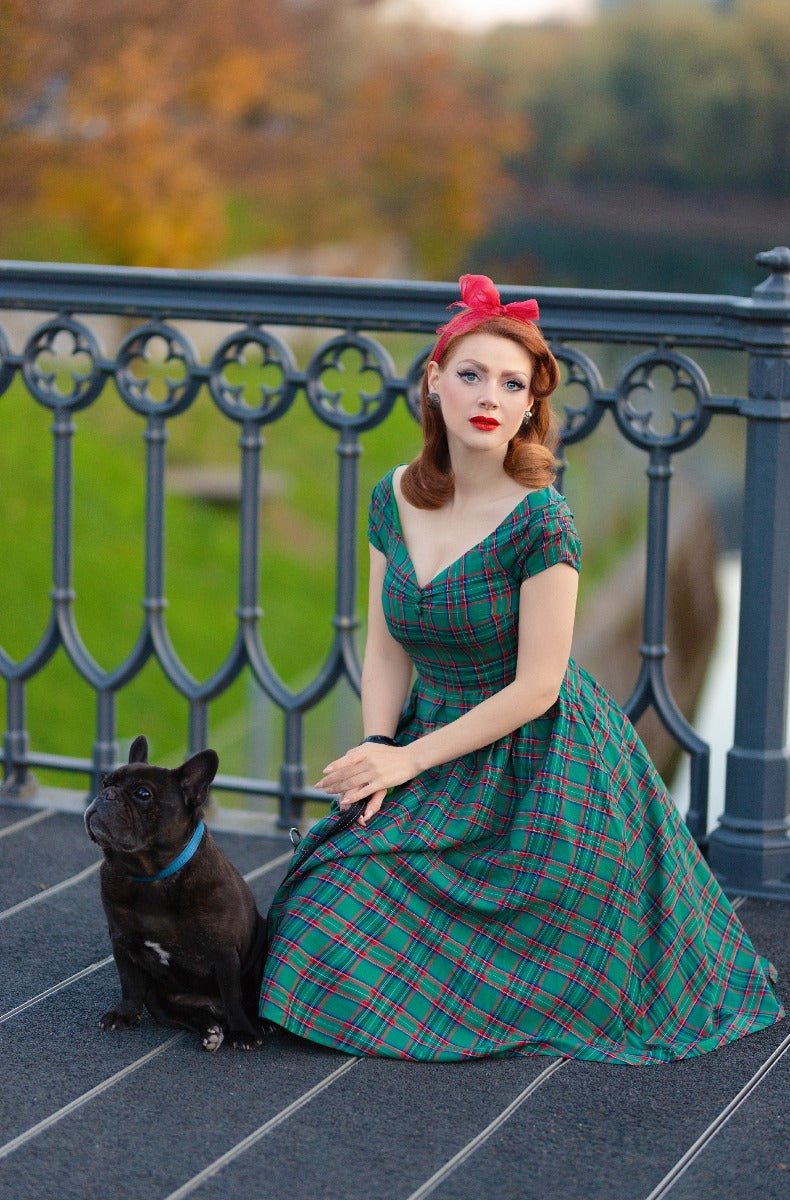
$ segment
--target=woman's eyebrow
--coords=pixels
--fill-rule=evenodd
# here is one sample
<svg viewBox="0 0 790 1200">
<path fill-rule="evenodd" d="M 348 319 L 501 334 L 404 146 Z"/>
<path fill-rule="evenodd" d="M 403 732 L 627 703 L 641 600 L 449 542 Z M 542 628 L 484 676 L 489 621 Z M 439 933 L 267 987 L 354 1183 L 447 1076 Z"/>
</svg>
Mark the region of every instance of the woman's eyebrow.
<svg viewBox="0 0 790 1200">
<path fill-rule="evenodd" d="M 465 363 L 473 366 L 482 373 L 489 374 L 489 368 L 484 364 L 472 358 L 460 361 L 459 366 Z M 527 373 L 523 368 L 514 368 L 512 369 L 506 369 L 500 372 L 501 375 L 510 376 L 519 376 L 526 377 Z"/>
</svg>

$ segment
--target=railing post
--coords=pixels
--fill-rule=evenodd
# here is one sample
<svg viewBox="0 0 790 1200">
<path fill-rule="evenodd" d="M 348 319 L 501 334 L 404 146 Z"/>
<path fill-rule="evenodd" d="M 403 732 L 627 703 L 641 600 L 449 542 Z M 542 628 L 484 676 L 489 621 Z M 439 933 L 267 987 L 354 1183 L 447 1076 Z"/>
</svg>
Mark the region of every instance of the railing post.
<svg viewBox="0 0 790 1200">
<path fill-rule="evenodd" d="M 15 800 L 29 797 L 35 793 L 38 787 L 37 780 L 25 765 L 29 749 L 29 738 L 26 727 L 24 683 L 18 680 L 11 680 L 8 685 L 7 726 L 4 741 L 5 760 L 4 777 L 0 790 L 0 794 L 5 798 Z"/>
<path fill-rule="evenodd" d="M 790 899 L 790 754 L 786 745 L 790 659 L 790 319 L 790 249 L 782 247 L 758 256 L 757 261 L 771 269 L 770 277 L 753 291 L 753 300 L 778 307 L 774 316 L 766 308 L 750 332 L 749 399 L 744 411 L 748 422 L 744 502 L 741 596 L 734 743 L 728 755 L 725 811 L 709 842 L 709 862 L 723 884 L 731 892 Z"/>
</svg>

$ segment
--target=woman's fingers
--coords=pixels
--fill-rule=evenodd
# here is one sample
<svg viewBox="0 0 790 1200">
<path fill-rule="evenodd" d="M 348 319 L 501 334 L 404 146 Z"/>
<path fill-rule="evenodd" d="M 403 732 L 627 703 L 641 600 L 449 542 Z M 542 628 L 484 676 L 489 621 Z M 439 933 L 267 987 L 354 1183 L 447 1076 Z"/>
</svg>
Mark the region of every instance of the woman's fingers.
<svg viewBox="0 0 790 1200">
<path fill-rule="evenodd" d="M 359 801 L 371 795 L 374 789 L 369 786 L 343 792 L 338 801 L 338 806 L 341 811 L 345 811 Z"/>
<path fill-rule="evenodd" d="M 379 790 L 370 797 L 366 806 L 358 821 L 361 826 L 365 827 L 368 823 L 380 810 L 384 799 L 386 795 L 386 790 Z"/>
<path fill-rule="evenodd" d="M 345 792 L 352 788 L 362 786 L 373 781 L 374 771 L 369 765 L 360 767 L 353 767 L 345 771 L 338 771 L 324 775 L 316 786 L 320 789 L 335 793 Z"/>
<path fill-rule="evenodd" d="M 346 792 L 350 787 L 362 785 L 371 772 L 372 768 L 357 752 L 352 750 L 341 758 L 330 763 L 323 769 L 321 780 L 314 786 L 330 792 Z"/>
<path fill-rule="evenodd" d="M 348 798 L 358 799 L 401 784 L 414 776 L 415 772 L 407 747 L 389 747 L 377 744 L 367 744 L 353 749 L 341 758 L 324 767 L 322 778 L 315 786 L 321 790 Z"/>
<path fill-rule="evenodd" d="M 350 764 L 347 768 L 324 773 L 320 781 L 315 785 L 318 789 L 335 794 L 344 793 L 354 788 L 359 788 L 377 782 L 375 768 L 369 764 Z"/>
</svg>

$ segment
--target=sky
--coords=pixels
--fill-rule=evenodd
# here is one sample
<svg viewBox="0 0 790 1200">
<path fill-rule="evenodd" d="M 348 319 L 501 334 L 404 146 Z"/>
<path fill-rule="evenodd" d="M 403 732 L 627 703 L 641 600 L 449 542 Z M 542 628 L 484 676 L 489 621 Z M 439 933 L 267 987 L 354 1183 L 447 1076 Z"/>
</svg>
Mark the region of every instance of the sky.
<svg viewBox="0 0 790 1200">
<path fill-rule="evenodd" d="M 393 12 L 418 11 L 423 18 L 428 17 L 437 23 L 459 28 L 480 29 L 502 22 L 531 21 L 554 17 L 563 17 L 571 19 L 581 19 L 591 16 L 595 7 L 595 0 L 390 0 L 389 7 Z"/>
</svg>

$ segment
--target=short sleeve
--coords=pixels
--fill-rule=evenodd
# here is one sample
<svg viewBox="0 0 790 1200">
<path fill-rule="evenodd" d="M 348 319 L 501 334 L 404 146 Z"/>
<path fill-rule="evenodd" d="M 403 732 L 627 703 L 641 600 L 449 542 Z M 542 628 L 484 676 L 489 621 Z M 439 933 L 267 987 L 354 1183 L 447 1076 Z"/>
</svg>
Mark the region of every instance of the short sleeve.
<svg viewBox="0 0 790 1200">
<path fill-rule="evenodd" d="M 581 542 L 573 520 L 573 515 L 563 499 L 532 512 L 528 528 L 527 543 L 519 563 L 521 579 L 532 577 L 558 563 L 567 563 L 579 572 L 581 565 Z"/>
<path fill-rule="evenodd" d="M 372 492 L 368 515 L 368 528 L 367 533 L 369 542 L 382 553 L 386 553 L 389 540 L 389 533 L 391 518 L 391 507 L 390 503 L 392 471 L 377 483 Z"/>
</svg>

